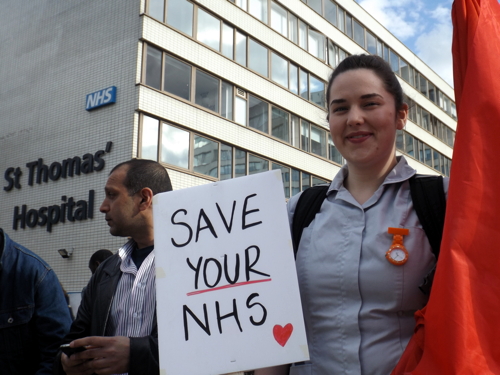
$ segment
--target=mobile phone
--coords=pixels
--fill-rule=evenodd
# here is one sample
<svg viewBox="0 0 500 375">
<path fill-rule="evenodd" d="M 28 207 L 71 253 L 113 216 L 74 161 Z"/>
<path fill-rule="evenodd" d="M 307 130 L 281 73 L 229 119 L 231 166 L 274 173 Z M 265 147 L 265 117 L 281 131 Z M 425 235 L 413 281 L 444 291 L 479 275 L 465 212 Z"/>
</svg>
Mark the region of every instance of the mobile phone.
<svg viewBox="0 0 500 375">
<path fill-rule="evenodd" d="M 86 349 L 84 346 L 73 348 L 69 346 L 71 344 L 62 344 L 59 349 L 69 357 L 73 354 L 76 353 L 86 350 Z"/>
</svg>

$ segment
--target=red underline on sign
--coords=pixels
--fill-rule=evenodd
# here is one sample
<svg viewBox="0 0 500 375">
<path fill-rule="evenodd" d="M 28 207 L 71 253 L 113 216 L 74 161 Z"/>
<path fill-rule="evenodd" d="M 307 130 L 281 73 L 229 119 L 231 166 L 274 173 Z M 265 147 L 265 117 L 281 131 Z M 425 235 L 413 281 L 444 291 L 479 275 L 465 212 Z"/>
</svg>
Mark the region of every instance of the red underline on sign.
<svg viewBox="0 0 500 375">
<path fill-rule="evenodd" d="M 190 296 L 208 292 L 235 287 L 257 283 L 268 282 L 272 280 L 270 277 L 269 279 L 257 280 L 245 282 L 236 283 L 214 288 L 203 290 L 196 291 L 188 293 L 187 292 L 187 296 Z"/>
</svg>

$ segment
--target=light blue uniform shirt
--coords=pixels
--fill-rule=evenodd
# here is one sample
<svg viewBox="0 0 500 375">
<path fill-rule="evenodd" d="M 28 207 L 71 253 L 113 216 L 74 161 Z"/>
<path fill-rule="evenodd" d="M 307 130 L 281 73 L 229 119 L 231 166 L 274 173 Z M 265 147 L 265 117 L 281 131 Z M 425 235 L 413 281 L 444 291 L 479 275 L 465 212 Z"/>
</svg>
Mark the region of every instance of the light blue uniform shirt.
<svg viewBox="0 0 500 375">
<path fill-rule="evenodd" d="M 326 199 L 311 225 L 303 231 L 297 257 L 297 269 L 311 361 L 306 364 L 292 367 L 290 374 L 339 374 L 388 375 L 395 366 L 410 339 L 415 325 L 414 312 L 426 305 L 427 297 L 417 288 L 435 264 L 435 257 L 413 207 L 408 179 L 417 172 L 406 163 L 405 157 L 398 157 L 398 163 L 372 197 L 360 205 L 345 188 L 343 182 L 348 172 L 347 165 L 340 170 L 330 185 Z M 388 234 L 388 227 L 409 228 L 409 235 L 404 237 L 404 244 L 410 254 L 408 260 L 404 265 L 396 266 L 388 262 L 384 255 L 393 242 L 393 235 Z M 289 218 L 291 223 L 299 195 L 295 195 L 288 203 Z M 449 180 L 445 180 L 446 193 Z"/>
</svg>

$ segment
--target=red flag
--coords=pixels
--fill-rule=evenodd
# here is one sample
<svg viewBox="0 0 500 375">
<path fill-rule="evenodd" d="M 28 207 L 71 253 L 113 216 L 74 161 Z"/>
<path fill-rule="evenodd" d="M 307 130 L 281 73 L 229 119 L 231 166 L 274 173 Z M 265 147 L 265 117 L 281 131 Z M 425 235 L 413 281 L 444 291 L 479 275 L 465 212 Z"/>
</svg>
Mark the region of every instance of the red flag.
<svg viewBox="0 0 500 375">
<path fill-rule="evenodd" d="M 455 93 L 458 115 L 458 121 L 442 245 L 430 300 L 425 308 L 416 314 L 417 324 L 414 335 L 396 368 L 392 374 L 436 375 L 459 374 L 500 374 L 500 173 L 495 166 L 500 148 L 500 5 L 497 0 L 455 0 L 452 10 Z"/>
</svg>

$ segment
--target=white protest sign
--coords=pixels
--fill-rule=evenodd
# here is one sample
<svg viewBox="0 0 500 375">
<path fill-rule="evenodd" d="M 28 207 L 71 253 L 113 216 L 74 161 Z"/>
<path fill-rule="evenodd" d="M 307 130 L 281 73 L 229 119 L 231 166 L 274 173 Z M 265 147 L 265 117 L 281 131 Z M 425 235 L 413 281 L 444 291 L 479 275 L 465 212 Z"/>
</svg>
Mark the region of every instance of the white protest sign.
<svg viewBox="0 0 500 375">
<path fill-rule="evenodd" d="M 161 194 L 154 197 L 153 204 L 155 239 L 157 306 L 160 369 L 162 375 L 216 375 L 302 361 L 309 359 L 284 194 L 280 170 L 253 175 Z"/>
</svg>

